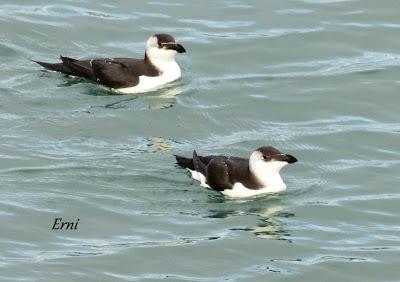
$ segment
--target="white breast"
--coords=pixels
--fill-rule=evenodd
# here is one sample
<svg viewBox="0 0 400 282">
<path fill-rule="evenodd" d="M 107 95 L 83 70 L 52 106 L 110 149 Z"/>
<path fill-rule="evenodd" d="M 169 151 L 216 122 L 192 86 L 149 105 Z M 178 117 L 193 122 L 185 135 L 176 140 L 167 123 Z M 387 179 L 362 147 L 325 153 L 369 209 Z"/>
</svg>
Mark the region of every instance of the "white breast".
<svg viewBox="0 0 400 282">
<path fill-rule="evenodd" d="M 250 189 L 246 187 L 241 183 L 237 182 L 233 185 L 233 189 L 227 189 L 222 191 L 223 194 L 229 197 L 236 198 L 240 198 L 251 197 L 263 194 L 282 192 L 282 191 L 286 190 L 286 186 L 283 182 L 277 183 L 274 185 L 270 185 L 260 189 Z"/>
<path fill-rule="evenodd" d="M 173 81 L 177 79 L 181 76 L 181 71 L 179 66 L 175 61 L 162 65 L 161 70 L 162 70 L 160 76 L 151 77 L 147 76 L 139 76 L 139 82 L 136 86 L 132 87 L 113 89 L 115 92 L 123 94 L 130 94 L 141 93 L 155 90 L 168 83 Z"/>
</svg>

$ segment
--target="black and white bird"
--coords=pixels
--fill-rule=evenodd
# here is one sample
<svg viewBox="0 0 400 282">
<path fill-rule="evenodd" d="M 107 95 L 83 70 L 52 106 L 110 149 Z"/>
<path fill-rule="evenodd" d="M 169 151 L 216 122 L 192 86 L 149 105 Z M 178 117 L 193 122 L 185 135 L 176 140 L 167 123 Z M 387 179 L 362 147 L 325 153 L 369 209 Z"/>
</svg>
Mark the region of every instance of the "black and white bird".
<svg viewBox="0 0 400 282">
<path fill-rule="evenodd" d="M 288 164 L 298 162 L 294 156 L 283 153 L 272 147 L 260 147 L 252 153 L 249 159 L 237 157 L 217 156 L 198 156 L 195 150 L 193 153 L 193 158 L 187 158 L 175 155 L 178 165 L 189 170 L 192 178 L 200 182 L 200 186 L 211 188 L 222 193 L 227 196 L 236 198 L 245 197 L 249 197 L 267 193 L 276 193 L 286 190 L 286 185 L 283 181 L 279 173 L 282 168 Z"/>
<path fill-rule="evenodd" d="M 166 34 L 155 34 L 148 39 L 146 44 L 145 55 L 143 59 L 123 58 L 115 58 L 111 59 L 107 58 L 87 60 L 79 60 L 62 56 L 60 58 L 63 63 L 50 63 L 34 61 L 49 70 L 63 73 L 69 75 L 85 78 L 94 81 L 111 88 L 116 92 L 123 94 L 141 93 L 154 90 L 164 85 L 177 79 L 181 76 L 181 70 L 175 59 L 175 54 L 187 52 L 181 44 L 176 43 L 174 38 L 170 35 Z"/>
</svg>

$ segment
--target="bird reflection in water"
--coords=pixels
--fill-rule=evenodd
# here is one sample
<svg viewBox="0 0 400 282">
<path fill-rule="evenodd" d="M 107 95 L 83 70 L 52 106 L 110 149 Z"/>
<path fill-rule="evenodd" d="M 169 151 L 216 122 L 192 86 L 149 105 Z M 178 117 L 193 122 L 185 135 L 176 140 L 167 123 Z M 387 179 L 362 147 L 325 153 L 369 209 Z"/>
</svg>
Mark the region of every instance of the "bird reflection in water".
<svg viewBox="0 0 400 282">
<path fill-rule="evenodd" d="M 147 109 L 152 110 L 158 110 L 171 108 L 175 105 L 176 101 L 176 96 L 182 93 L 184 91 L 179 87 L 172 87 L 155 92 L 130 95 L 117 95 L 113 93 L 112 95 L 118 97 L 118 100 L 104 105 L 95 106 L 91 106 L 91 108 L 99 108 L 116 109 L 133 108 L 137 108 L 139 105 L 131 105 L 132 102 L 140 98 L 139 108 Z M 97 91 L 96 93 L 91 95 L 103 95 L 106 90 L 101 91 Z M 106 93 L 112 93 L 109 89 Z M 90 92 L 94 92 L 91 89 Z M 102 92 L 103 94 L 98 94 Z"/>
<path fill-rule="evenodd" d="M 266 207 L 251 207 L 246 210 L 231 209 L 221 210 L 211 210 L 207 217 L 212 218 L 227 218 L 231 216 L 246 216 L 253 215 L 257 216 L 259 222 L 254 225 L 246 227 L 242 227 L 230 228 L 230 230 L 235 231 L 246 231 L 254 234 L 258 238 L 274 240 L 283 240 L 291 242 L 290 235 L 288 231 L 284 229 L 284 224 L 280 218 L 287 218 L 295 216 L 293 213 L 289 213 L 284 211 L 282 206 L 278 204 L 273 204 Z M 214 202 L 216 201 L 215 197 L 213 201 Z"/>
<path fill-rule="evenodd" d="M 246 231 L 253 233 L 256 237 L 265 239 L 280 240 L 287 240 L 288 242 L 292 242 L 289 238 L 290 234 L 285 230 L 283 225 L 279 218 L 285 217 L 289 217 L 294 216 L 293 214 L 284 212 L 282 206 L 277 205 L 275 206 L 271 206 L 266 209 L 260 213 L 255 213 L 259 218 L 259 222 L 257 225 L 246 228 Z"/>
<path fill-rule="evenodd" d="M 150 96 L 146 97 L 149 102 L 149 109 L 153 110 L 166 109 L 171 108 L 175 105 L 176 101 L 176 96 L 182 93 L 183 92 L 181 88 L 179 87 L 173 87 L 175 88 L 171 88 L 167 89 L 160 94 L 162 95 L 158 95 Z"/>
</svg>

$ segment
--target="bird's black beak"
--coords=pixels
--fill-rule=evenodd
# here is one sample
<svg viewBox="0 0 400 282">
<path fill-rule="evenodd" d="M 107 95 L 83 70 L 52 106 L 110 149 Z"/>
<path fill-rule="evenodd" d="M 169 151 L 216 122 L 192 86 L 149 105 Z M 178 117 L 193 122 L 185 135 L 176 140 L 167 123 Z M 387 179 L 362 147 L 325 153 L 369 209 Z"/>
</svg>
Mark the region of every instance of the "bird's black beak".
<svg viewBox="0 0 400 282">
<path fill-rule="evenodd" d="M 177 51 L 179 53 L 185 53 L 186 51 L 184 47 L 180 44 L 176 43 L 164 43 L 161 45 L 167 49 L 169 49 Z"/>
<path fill-rule="evenodd" d="M 294 157 L 294 156 L 287 154 L 283 156 L 287 157 L 286 158 L 285 161 L 287 161 L 289 163 L 294 163 L 298 161 L 297 158 Z"/>
<path fill-rule="evenodd" d="M 273 155 L 273 159 L 277 161 L 280 161 L 289 163 L 293 163 L 297 162 L 297 160 L 294 156 L 287 154 L 275 154 L 277 155 Z"/>
</svg>

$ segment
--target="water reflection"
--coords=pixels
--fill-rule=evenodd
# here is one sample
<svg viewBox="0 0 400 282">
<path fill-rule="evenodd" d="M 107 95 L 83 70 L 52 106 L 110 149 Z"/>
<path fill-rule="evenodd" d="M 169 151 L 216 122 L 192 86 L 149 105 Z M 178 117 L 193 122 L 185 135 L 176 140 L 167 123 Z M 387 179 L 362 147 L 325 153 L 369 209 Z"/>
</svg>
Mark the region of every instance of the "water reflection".
<svg viewBox="0 0 400 282">
<path fill-rule="evenodd" d="M 68 87 L 73 86 L 77 84 L 86 83 L 91 83 L 93 86 L 94 84 L 83 78 L 70 76 L 69 75 L 59 74 L 62 75 L 64 79 L 63 79 L 61 83 L 57 84 L 57 87 Z M 42 70 L 43 74 L 40 76 L 45 77 L 49 77 L 54 74 L 54 72 L 50 72 L 46 70 Z"/>
<path fill-rule="evenodd" d="M 158 136 L 152 136 L 154 137 L 145 138 L 141 139 L 140 143 L 139 144 L 131 145 L 132 144 L 126 145 L 119 145 L 118 148 L 121 151 L 128 152 L 133 154 L 150 153 L 156 153 L 160 152 L 167 153 L 171 152 L 179 142 L 176 141 L 171 139 L 165 138 Z"/>
<path fill-rule="evenodd" d="M 148 139 L 148 145 L 147 143 L 148 150 L 145 151 L 150 152 L 158 152 L 156 151 L 163 152 L 169 152 L 173 150 L 174 148 L 173 141 L 162 137 L 151 137 L 149 138 Z"/>
<path fill-rule="evenodd" d="M 169 86 L 160 88 L 160 89 L 149 92 L 133 94 L 122 94 L 112 91 L 111 89 L 79 77 L 72 77 L 67 75 L 63 75 L 63 81 L 56 86 L 60 88 L 71 87 L 78 84 L 86 84 L 86 88 L 82 93 L 86 95 L 95 96 L 116 96 L 116 101 L 102 105 L 91 106 L 90 109 L 97 108 L 118 109 L 131 108 L 131 102 L 139 98 L 144 98 L 140 101 L 148 104 L 143 108 L 146 109 L 155 110 L 172 108 L 176 102 L 176 96 L 183 92 L 183 88 L 179 86 L 178 82 L 170 84 Z M 42 76 L 48 76 L 49 72 L 44 70 Z"/>
<path fill-rule="evenodd" d="M 178 87 L 174 87 L 172 88 L 166 89 L 162 91 L 161 95 L 151 96 L 147 96 L 147 100 L 149 101 L 149 109 L 153 110 L 166 109 L 171 108 L 175 105 L 176 101 L 176 96 L 182 93 L 183 92 L 182 88 Z"/>
<path fill-rule="evenodd" d="M 128 98 L 120 99 L 114 102 L 110 103 L 100 106 L 91 106 L 91 108 L 102 108 L 113 109 L 117 109 L 128 108 L 128 104 L 132 101 L 136 100 L 139 97 L 135 96 L 129 96 Z"/>
<path fill-rule="evenodd" d="M 206 217 L 219 219 L 226 218 L 233 216 L 256 216 L 258 221 L 256 224 L 248 226 L 229 228 L 233 231 L 245 231 L 253 233 L 258 238 L 276 240 L 284 240 L 291 242 L 290 238 L 290 233 L 286 230 L 282 219 L 292 217 L 295 215 L 289 212 L 284 211 L 284 206 L 278 202 L 274 201 L 274 203 L 262 201 L 259 199 L 249 201 L 233 202 L 230 208 L 214 210 L 210 210 Z M 221 198 L 211 198 L 212 203 L 219 202 L 223 204 L 224 198 L 222 195 Z"/>
<path fill-rule="evenodd" d="M 176 102 L 176 96 L 182 93 L 184 91 L 179 87 L 171 87 L 173 88 L 168 88 L 155 92 L 144 93 L 138 94 L 121 95 L 112 91 L 108 89 L 102 88 L 90 88 L 87 93 L 90 95 L 102 96 L 105 95 L 114 95 L 119 98 L 116 101 L 102 105 L 91 106 L 90 108 L 103 108 L 112 109 L 135 108 L 130 104 L 135 100 L 142 98 L 139 102 L 148 104 L 144 106 L 145 109 L 156 110 L 172 108 Z"/>
<path fill-rule="evenodd" d="M 294 216 L 294 214 L 287 213 L 283 212 L 282 206 L 277 205 L 275 206 L 271 206 L 266 209 L 259 214 L 258 213 L 259 219 L 259 223 L 254 226 L 248 227 L 246 231 L 252 232 L 256 237 L 265 239 L 282 240 L 286 240 L 291 243 L 291 241 L 288 237 L 290 236 L 289 232 L 285 230 L 281 220 L 278 219 L 284 217 Z"/>
</svg>

